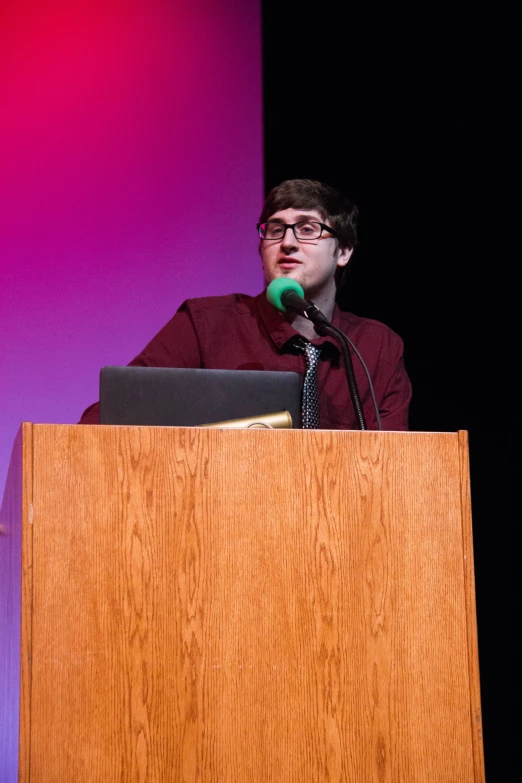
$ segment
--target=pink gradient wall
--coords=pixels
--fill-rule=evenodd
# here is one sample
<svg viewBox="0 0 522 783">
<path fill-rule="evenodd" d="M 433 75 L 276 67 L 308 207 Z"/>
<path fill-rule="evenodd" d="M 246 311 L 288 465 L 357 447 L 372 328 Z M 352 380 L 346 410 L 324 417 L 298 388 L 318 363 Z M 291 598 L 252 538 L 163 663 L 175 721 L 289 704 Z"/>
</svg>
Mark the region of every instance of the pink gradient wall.
<svg viewBox="0 0 522 783">
<path fill-rule="evenodd" d="M 104 364 L 127 364 L 188 297 L 241 291 L 255 294 L 263 287 L 254 228 L 263 198 L 260 0 L 24 0 L 3 0 L 0 10 L 0 496 L 14 438 L 21 421 L 76 423 L 85 407 L 97 398 L 99 370 Z"/>
</svg>

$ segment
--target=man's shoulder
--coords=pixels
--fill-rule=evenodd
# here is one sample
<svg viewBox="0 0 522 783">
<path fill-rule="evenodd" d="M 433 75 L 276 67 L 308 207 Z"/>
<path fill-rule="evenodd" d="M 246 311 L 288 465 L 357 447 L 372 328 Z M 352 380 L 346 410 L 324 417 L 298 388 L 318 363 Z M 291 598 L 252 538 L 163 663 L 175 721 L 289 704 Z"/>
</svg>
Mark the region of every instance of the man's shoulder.
<svg viewBox="0 0 522 783">
<path fill-rule="evenodd" d="M 233 293 L 225 295 L 217 296 L 198 297 L 186 299 L 181 306 L 180 310 L 185 309 L 191 312 L 204 313 L 216 313 L 220 311 L 227 312 L 235 312 L 238 314 L 249 314 L 256 310 L 258 297 L 241 293 Z"/>
<path fill-rule="evenodd" d="M 400 336 L 389 326 L 383 322 L 375 319 L 357 315 L 351 312 L 347 311 L 338 310 L 339 318 L 339 322 L 342 330 L 359 335 L 364 334 L 380 341 L 402 341 Z"/>
</svg>

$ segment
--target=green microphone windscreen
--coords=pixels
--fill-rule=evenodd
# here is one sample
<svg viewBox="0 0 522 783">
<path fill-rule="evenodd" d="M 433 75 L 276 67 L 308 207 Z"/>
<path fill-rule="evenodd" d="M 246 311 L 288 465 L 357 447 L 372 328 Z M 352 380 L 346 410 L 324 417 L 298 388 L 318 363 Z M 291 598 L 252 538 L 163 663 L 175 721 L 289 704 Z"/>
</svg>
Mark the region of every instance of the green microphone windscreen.
<svg viewBox="0 0 522 783">
<path fill-rule="evenodd" d="M 301 285 L 296 281 L 290 278 L 283 277 L 274 279 L 267 287 L 266 294 L 268 301 L 277 309 L 282 312 L 288 312 L 281 301 L 281 296 L 284 291 L 289 290 L 293 290 L 300 296 L 304 298 L 304 291 Z"/>
</svg>

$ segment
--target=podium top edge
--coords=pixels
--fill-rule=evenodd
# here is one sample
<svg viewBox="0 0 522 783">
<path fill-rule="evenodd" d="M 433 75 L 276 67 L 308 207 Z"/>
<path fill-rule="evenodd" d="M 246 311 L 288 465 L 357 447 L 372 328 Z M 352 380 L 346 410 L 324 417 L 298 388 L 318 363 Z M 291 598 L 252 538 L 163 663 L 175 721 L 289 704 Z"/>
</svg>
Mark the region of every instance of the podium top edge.
<svg viewBox="0 0 522 783">
<path fill-rule="evenodd" d="M 95 429 L 100 430 L 115 429 L 119 430 L 126 429 L 174 430 L 197 431 L 214 430 L 218 431 L 231 430 L 241 431 L 246 430 L 259 432 L 268 431 L 309 433 L 358 433 L 362 435 L 373 434 L 392 434 L 405 436 L 430 435 L 452 435 L 469 434 L 466 429 L 452 430 L 364 430 L 319 429 L 309 430 L 297 428 L 261 428 L 214 426 L 205 427 L 201 425 L 185 426 L 163 425 L 136 425 L 57 423 L 24 421 L 21 425 L 42 428 L 52 427 L 61 428 Z"/>
</svg>

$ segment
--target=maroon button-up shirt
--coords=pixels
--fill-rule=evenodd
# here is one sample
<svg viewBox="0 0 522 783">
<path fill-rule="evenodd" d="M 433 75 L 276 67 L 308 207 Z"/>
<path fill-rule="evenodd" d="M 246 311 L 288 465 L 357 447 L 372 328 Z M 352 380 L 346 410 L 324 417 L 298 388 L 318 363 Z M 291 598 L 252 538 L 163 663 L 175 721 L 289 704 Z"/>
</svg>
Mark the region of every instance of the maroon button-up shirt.
<svg viewBox="0 0 522 783">
<path fill-rule="evenodd" d="M 292 342 L 297 333 L 283 315 L 268 302 L 264 292 L 255 297 L 239 294 L 186 300 L 173 317 L 129 364 L 134 366 L 216 368 L 227 369 L 293 371 L 305 375 L 305 360 L 303 354 L 295 351 Z M 371 377 L 378 406 L 383 430 L 407 430 L 411 385 L 404 366 L 402 339 L 385 324 L 342 311 L 336 305 L 331 323 L 345 334 L 355 345 L 365 363 Z M 323 346 L 318 369 L 320 429 L 358 429 L 339 344 L 333 337 L 318 337 L 311 342 Z M 352 352 L 354 372 L 368 430 L 378 429 L 377 421 L 367 376 L 357 355 Z M 84 410 L 80 423 L 92 424 L 99 423 L 99 402 Z"/>
</svg>

